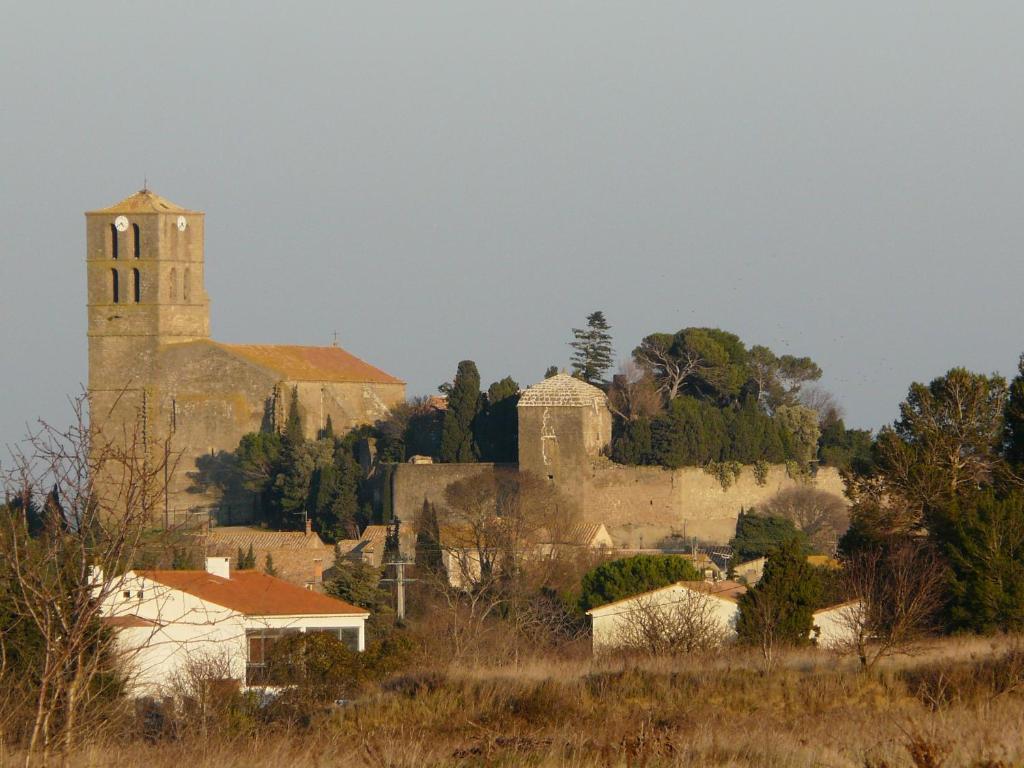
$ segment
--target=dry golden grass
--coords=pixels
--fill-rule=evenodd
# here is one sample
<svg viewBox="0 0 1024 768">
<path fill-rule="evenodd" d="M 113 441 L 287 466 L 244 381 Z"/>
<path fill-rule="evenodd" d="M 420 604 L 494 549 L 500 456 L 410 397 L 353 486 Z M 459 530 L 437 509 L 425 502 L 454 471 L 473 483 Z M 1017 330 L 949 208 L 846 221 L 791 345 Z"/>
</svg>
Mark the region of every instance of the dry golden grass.
<svg viewBox="0 0 1024 768">
<path fill-rule="evenodd" d="M 231 737 L 226 725 L 215 740 L 184 737 L 172 741 L 84 747 L 69 763 L 76 768 L 116 765 L 126 768 L 241 768 L 355 766 L 759 766 L 891 768 L 1024 766 L 1024 653 L 1014 638 L 942 640 L 915 657 L 889 660 L 870 676 L 860 673 L 851 661 L 812 651 L 791 653 L 771 676 L 761 674 L 756 656 L 734 651 L 711 657 L 661 659 L 533 660 L 521 665 L 425 670 L 386 680 L 352 705 L 326 713 L 302 734 L 268 730 Z"/>
</svg>

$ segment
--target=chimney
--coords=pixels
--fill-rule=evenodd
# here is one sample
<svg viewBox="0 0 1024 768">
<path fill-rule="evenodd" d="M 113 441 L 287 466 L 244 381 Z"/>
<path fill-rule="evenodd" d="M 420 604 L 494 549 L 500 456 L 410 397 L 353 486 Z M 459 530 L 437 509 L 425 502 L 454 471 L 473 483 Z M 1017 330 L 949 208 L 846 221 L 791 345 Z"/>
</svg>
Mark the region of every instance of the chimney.
<svg viewBox="0 0 1024 768">
<path fill-rule="evenodd" d="M 323 580 L 323 560 L 319 558 L 313 560 L 313 585 L 320 585 Z"/>
<path fill-rule="evenodd" d="M 230 579 L 230 557 L 206 557 L 206 571 L 211 574 L 226 579 Z"/>
<path fill-rule="evenodd" d="M 311 521 L 308 515 L 305 520 L 305 533 L 307 537 L 311 536 L 312 532 Z"/>
</svg>

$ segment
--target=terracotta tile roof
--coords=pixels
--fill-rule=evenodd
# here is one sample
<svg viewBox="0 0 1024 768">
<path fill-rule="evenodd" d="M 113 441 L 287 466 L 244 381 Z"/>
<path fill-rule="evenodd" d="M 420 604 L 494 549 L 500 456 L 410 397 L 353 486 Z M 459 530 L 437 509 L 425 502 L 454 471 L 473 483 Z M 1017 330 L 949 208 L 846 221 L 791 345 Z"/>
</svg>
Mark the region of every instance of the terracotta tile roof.
<svg viewBox="0 0 1024 768">
<path fill-rule="evenodd" d="M 320 593 L 314 592 L 257 571 L 234 571 L 228 580 L 200 570 L 139 570 L 134 573 L 140 576 L 249 616 L 294 615 L 369 615 L 366 610 Z"/>
<path fill-rule="evenodd" d="M 349 382 L 403 384 L 403 381 L 371 365 L 338 347 L 321 347 L 286 345 L 242 345 L 217 343 L 221 348 L 258 365 L 274 370 L 290 380 L 301 381 Z"/>
<path fill-rule="evenodd" d="M 560 373 L 530 387 L 523 392 L 518 402 L 518 407 L 545 406 L 581 406 L 606 405 L 607 399 L 605 393 L 598 388 L 564 373 Z"/>
<path fill-rule="evenodd" d="M 140 628 L 157 627 L 162 626 L 158 623 L 139 616 L 131 615 L 125 615 L 121 616 L 110 616 L 101 618 L 101 623 L 105 626 L 115 628 Z"/>
<path fill-rule="evenodd" d="M 182 207 L 169 201 L 147 189 L 144 189 L 108 207 L 90 212 L 102 214 L 107 213 L 199 213 Z"/>
<path fill-rule="evenodd" d="M 245 549 L 250 545 L 256 550 L 313 549 L 325 549 L 326 546 L 315 531 L 308 535 L 303 531 L 274 531 L 244 526 L 221 526 L 208 530 L 209 544 L 216 547 L 240 548 Z"/>
</svg>

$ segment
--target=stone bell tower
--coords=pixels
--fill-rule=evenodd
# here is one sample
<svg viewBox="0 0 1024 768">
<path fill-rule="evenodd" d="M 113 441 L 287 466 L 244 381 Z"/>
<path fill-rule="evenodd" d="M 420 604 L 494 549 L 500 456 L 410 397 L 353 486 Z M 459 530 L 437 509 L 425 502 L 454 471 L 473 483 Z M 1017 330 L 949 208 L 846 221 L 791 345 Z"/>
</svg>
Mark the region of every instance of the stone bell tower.
<svg viewBox="0 0 1024 768">
<path fill-rule="evenodd" d="M 209 338 L 209 302 L 204 286 L 204 213 L 182 208 L 145 189 L 112 206 L 86 213 L 86 253 L 89 368 L 88 387 L 91 425 L 110 440 L 124 429 L 141 425 L 145 440 L 153 440 L 161 431 L 152 419 L 161 383 L 156 354 L 161 345 Z"/>
</svg>

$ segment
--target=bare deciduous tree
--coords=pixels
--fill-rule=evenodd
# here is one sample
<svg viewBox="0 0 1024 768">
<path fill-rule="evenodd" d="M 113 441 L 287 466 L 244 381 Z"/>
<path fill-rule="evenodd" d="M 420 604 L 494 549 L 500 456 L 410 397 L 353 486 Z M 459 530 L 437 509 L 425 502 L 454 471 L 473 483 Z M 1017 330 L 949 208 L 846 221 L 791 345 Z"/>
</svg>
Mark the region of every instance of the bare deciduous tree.
<svg viewBox="0 0 1024 768">
<path fill-rule="evenodd" d="M 609 406 L 613 413 L 627 421 L 633 421 L 639 418 L 652 418 L 662 410 L 662 397 L 651 373 L 632 360 L 621 363 L 618 373 L 614 375 L 608 393 Z"/>
<path fill-rule="evenodd" d="M 658 655 L 683 652 L 688 653 L 707 651 L 719 647 L 726 639 L 726 630 L 721 620 L 716 616 L 714 602 L 710 596 L 697 590 L 686 589 L 674 596 L 670 602 L 662 602 L 650 595 L 635 598 L 627 615 L 621 619 L 616 635 L 616 644 L 623 650 L 637 651 Z"/>
<path fill-rule="evenodd" d="M 766 514 L 789 519 L 795 526 L 806 534 L 815 548 L 822 552 L 831 553 L 835 551 L 839 539 L 849 526 L 849 508 L 842 498 L 817 488 L 806 486 L 796 486 L 779 492 L 765 503 L 762 511 Z"/>
<path fill-rule="evenodd" d="M 935 630 L 937 616 L 942 605 L 944 590 L 944 568 L 933 547 L 925 542 L 912 540 L 893 544 L 886 548 L 871 548 L 858 553 L 848 560 L 844 569 L 846 586 L 852 602 L 841 611 L 839 622 L 845 636 L 841 641 L 839 649 L 856 655 L 865 670 L 870 669 L 884 656 L 912 653 L 920 642 Z"/>
<path fill-rule="evenodd" d="M 115 580 L 103 580 L 98 574 L 119 574 L 130 564 L 162 495 L 167 452 L 145 445 L 140 424 L 107 441 L 86 425 L 84 395 L 73 401 L 74 421 L 66 430 L 44 424 L 13 452 L 12 467 L 3 476 L 8 498 L 17 493 L 23 503 L 8 506 L 0 516 L 0 578 L 5 584 L 6 608 L 39 647 L 30 668 L 18 671 L 33 681 L 23 689 L 32 699 L 21 704 L 31 712 L 26 735 L 26 766 L 38 756 L 44 763 L 56 748 L 68 755 L 84 734 L 100 734 L 108 713 L 100 704 L 118 699 L 116 681 L 121 679 L 119 652 L 113 633 L 101 621 L 101 603 L 118 588 Z M 36 507 L 35 488 L 53 488 L 34 529 L 30 531 L 32 511 Z"/>
</svg>

